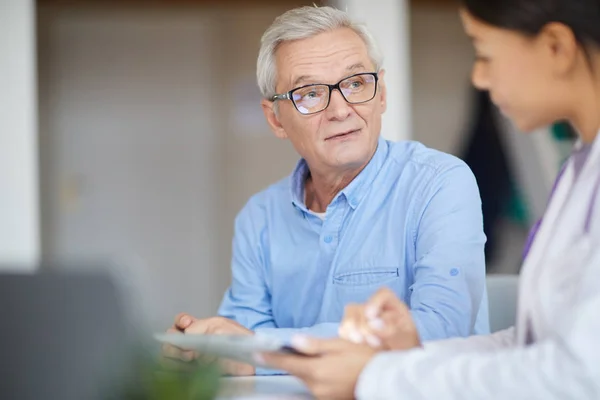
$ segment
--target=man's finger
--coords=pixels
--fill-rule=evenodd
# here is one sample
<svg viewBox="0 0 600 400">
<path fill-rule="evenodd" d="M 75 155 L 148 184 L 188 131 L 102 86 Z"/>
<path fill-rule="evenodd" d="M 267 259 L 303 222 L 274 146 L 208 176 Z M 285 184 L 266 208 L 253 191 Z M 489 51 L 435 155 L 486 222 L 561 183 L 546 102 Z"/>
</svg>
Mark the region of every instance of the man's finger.
<svg viewBox="0 0 600 400">
<path fill-rule="evenodd" d="M 206 364 L 211 364 L 218 361 L 218 357 L 213 355 L 200 354 L 196 354 L 196 360 L 199 362 Z"/>
<path fill-rule="evenodd" d="M 185 334 L 205 334 L 209 333 L 216 334 L 222 334 L 228 332 L 223 332 L 215 329 L 211 324 L 212 319 L 203 319 L 205 320 L 196 319 L 192 324 L 187 327 L 184 331 Z"/>
<path fill-rule="evenodd" d="M 161 354 L 163 357 L 180 360 L 186 362 L 192 361 L 192 360 L 196 359 L 198 355 L 195 351 L 182 349 L 178 347 L 169 344 L 165 344 L 162 346 L 162 350 Z"/>
<path fill-rule="evenodd" d="M 255 367 L 251 366 L 251 365 L 229 359 L 219 359 L 218 364 L 223 374 L 234 376 L 250 376 L 255 375 Z"/>
<path fill-rule="evenodd" d="M 182 352 L 186 351 L 187 349 L 176 346 L 172 344 L 165 343 L 162 347 L 164 349 L 165 349 L 170 346 Z M 169 334 L 174 334 L 172 333 L 181 334 L 183 333 L 175 328 L 170 328 L 166 331 Z"/>
<path fill-rule="evenodd" d="M 182 350 L 176 347 L 169 344 L 163 344 L 161 350 L 161 356 L 164 358 L 175 359 L 179 359 L 179 355 L 181 354 Z"/>
<path fill-rule="evenodd" d="M 185 331 L 195 320 L 195 318 L 186 313 L 181 313 L 176 316 L 174 326 L 180 331 Z"/>
</svg>

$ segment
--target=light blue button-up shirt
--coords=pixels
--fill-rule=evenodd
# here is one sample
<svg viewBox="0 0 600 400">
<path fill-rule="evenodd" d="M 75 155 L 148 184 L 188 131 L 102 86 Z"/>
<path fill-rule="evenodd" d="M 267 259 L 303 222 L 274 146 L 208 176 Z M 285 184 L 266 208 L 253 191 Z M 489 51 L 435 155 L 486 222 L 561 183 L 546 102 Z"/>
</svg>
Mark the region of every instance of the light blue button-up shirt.
<svg viewBox="0 0 600 400">
<path fill-rule="evenodd" d="M 233 319 L 258 334 L 267 334 L 288 341 L 293 334 L 300 332 L 317 336 L 335 336 L 347 303 L 363 303 L 380 288 L 386 286 L 409 305 L 422 341 L 489 333 L 487 298 L 485 287 L 484 235 L 479 191 L 473 174 L 461 160 L 414 142 L 391 142 L 380 139 L 374 157 L 355 179 L 335 197 L 327 208 L 324 220 L 307 209 L 304 200 L 304 184 L 309 171 L 305 161 L 301 160 L 292 175 L 252 197 L 236 218 L 233 244 L 232 281 L 219 310 L 219 315 Z"/>
</svg>

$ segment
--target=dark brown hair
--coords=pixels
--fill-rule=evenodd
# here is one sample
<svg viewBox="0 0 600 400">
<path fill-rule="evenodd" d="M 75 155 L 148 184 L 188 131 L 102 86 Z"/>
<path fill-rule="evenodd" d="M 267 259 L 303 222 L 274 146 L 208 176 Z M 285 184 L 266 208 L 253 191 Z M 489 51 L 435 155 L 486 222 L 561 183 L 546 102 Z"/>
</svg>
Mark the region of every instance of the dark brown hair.
<svg viewBox="0 0 600 400">
<path fill-rule="evenodd" d="M 600 48 L 600 0 L 461 0 L 462 5 L 471 15 L 487 24 L 501 28 L 515 30 L 528 35 L 537 35 L 547 23 L 557 22 L 563 24 L 571 29 L 577 41 L 586 48 L 590 46 Z"/>
</svg>

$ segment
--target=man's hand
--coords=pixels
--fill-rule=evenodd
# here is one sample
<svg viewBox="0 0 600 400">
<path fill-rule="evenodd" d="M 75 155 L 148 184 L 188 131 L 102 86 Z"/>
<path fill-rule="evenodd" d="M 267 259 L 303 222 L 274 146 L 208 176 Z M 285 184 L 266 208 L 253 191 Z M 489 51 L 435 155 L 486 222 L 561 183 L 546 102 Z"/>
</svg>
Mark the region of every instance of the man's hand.
<svg viewBox="0 0 600 400">
<path fill-rule="evenodd" d="M 253 335 L 254 333 L 233 320 L 222 317 L 213 317 L 205 319 L 197 319 L 185 313 L 181 313 L 176 318 L 173 328 L 185 333 L 202 334 L 240 335 Z"/>
<path fill-rule="evenodd" d="M 246 335 L 253 335 L 254 333 L 236 322 L 227 318 L 219 317 L 214 317 L 206 319 L 198 319 L 182 312 L 175 319 L 174 325 L 166 332 L 171 333 L 194 334 Z M 189 363 L 201 358 L 207 361 L 207 357 L 190 350 L 186 350 L 169 344 L 164 344 L 162 350 L 163 357 L 170 360 L 175 360 L 179 365 L 182 361 Z M 219 360 L 224 373 L 229 375 L 240 376 L 255 375 L 255 369 L 253 366 L 229 360 Z"/>
<path fill-rule="evenodd" d="M 355 388 L 360 374 L 366 365 L 377 352 L 370 346 L 352 343 L 342 339 L 323 340 L 311 339 L 300 336 L 293 339 L 292 344 L 297 350 L 310 356 L 287 355 L 274 353 L 259 354 L 255 356 L 257 363 L 265 365 L 272 368 L 284 370 L 300 378 L 318 399 L 354 399 Z"/>
<path fill-rule="evenodd" d="M 345 314 L 339 329 L 340 337 L 356 343 L 366 343 L 374 348 L 384 350 L 405 350 L 421 346 L 420 339 L 409 309 L 403 302 L 398 299 L 390 289 L 382 288 L 363 305 L 348 305 L 345 310 Z"/>
</svg>

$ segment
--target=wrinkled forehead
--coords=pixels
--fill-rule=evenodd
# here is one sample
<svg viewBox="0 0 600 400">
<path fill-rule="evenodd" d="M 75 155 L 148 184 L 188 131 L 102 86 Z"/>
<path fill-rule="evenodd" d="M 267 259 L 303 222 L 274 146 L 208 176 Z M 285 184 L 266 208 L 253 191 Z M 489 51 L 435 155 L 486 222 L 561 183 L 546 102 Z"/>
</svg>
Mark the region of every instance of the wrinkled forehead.
<svg viewBox="0 0 600 400">
<path fill-rule="evenodd" d="M 310 38 L 281 43 L 276 53 L 277 73 L 278 80 L 277 85 L 278 91 L 287 90 L 308 84 L 319 83 L 335 83 L 347 76 L 361 72 L 375 72 L 375 67 L 369 56 L 367 46 L 359 35 L 350 29 L 345 28 L 329 32 L 322 33 Z"/>
</svg>

